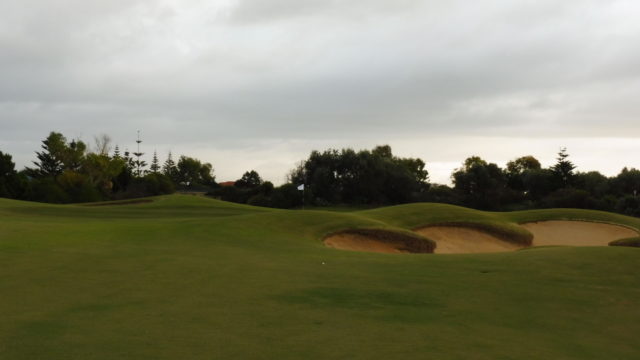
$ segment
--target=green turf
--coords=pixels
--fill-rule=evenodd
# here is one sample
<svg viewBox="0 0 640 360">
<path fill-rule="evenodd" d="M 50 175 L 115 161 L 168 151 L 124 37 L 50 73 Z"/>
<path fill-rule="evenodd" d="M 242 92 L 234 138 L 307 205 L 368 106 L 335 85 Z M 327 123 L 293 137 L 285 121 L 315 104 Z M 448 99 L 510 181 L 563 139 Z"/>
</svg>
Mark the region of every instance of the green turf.
<svg viewBox="0 0 640 360">
<path fill-rule="evenodd" d="M 580 219 L 621 224 L 640 229 L 640 220 L 608 213 L 560 209 L 507 213 L 487 213 L 442 204 L 414 204 L 354 212 L 274 210 L 226 203 L 201 197 L 176 195 L 157 198 L 149 203 L 94 206 L 37 204 L 0 199 L 0 359 L 555 359 L 639 359 L 638 334 L 640 330 L 640 249 L 623 247 L 546 247 L 508 253 L 475 255 L 392 255 L 341 251 L 324 247 L 320 239 L 326 234 L 348 228 L 379 228 L 404 231 L 433 223 L 458 222 L 480 223 L 511 230 L 518 222 L 554 219 Z"/>
</svg>

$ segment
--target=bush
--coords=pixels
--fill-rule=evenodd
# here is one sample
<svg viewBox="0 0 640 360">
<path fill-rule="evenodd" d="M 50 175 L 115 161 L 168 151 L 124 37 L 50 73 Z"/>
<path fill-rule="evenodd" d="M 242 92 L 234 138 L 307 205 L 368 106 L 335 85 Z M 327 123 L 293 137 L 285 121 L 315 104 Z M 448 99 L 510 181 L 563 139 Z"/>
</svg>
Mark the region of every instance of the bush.
<svg viewBox="0 0 640 360">
<path fill-rule="evenodd" d="M 462 196 L 457 192 L 450 187 L 446 185 L 432 184 L 429 190 L 421 194 L 416 200 L 423 202 L 432 202 L 452 204 L 458 205 L 462 204 L 463 200 Z"/>
<path fill-rule="evenodd" d="M 175 192 L 175 187 L 173 183 L 169 177 L 165 175 L 158 173 L 152 173 L 147 175 L 142 178 L 142 182 L 146 188 L 146 192 L 150 195 L 156 195 L 169 194 Z"/>
<path fill-rule="evenodd" d="M 53 178 L 49 177 L 35 180 L 32 183 L 29 200 L 50 203 L 67 203 L 71 201 L 68 195 L 56 182 Z"/>
<path fill-rule="evenodd" d="M 302 205 L 302 192 L 298 190 L 296 185 L 292 184 L 285 184 L 281 186 L 274 189 L 271 196 L 271 206 L 278 208 L 291 208 L 298 207 Z"/>
<path fill-rule="evenodd" d="M 223 186 L 210 191 L 206 195 L 214 197 L 219 199 L 225 201 L 240 203 L 246 203 L 248 199 L 247 192 L 238 188 L 234 186 Z"/>
<path fill-rule="evenodd" d="M 65 171 L 57 178 L 57 182 L 67 195 L 70 202 L 78 203 L 81 202 L 94 202 L 103 200 L 102 194 L 98 190 L 93 184 L 91 184 L 87 176 L 73 171 Z"/>
<path fill-rule="evenodd" d="M 271 207 L 272 203 L 270 198 L 266 195 L 264 194 L 259 194 L 252 196 L 247 202 L 247 204 L 255 206 L 270 207 Z"/>
<path fill-rule="evenodd" d="M 168 176 L 158 173 L 152 173 L 140 178 L 134 178 L 128 186 L 126 191 L 117 194 L 116 198 L 121 199 L 134 198 L 167 194 L 175 192 L 175 186 Z"/>
</svg>

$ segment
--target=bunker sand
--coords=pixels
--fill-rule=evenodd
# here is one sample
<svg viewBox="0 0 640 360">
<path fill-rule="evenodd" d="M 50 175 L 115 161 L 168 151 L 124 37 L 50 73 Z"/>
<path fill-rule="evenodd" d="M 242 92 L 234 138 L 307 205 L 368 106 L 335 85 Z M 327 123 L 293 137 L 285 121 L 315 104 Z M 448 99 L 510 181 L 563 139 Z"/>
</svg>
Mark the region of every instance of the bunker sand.
<svg viewBox="0 0 640 360">
<path fill-rule="evenodd" d="M 403 244 L 384 242 L 369 236 L 356 234 L 337 234 L 329 237 L 324 240 L 325 246 L 343 250 L 358 251 L 384 253 L 409 253 L 409 251 L 404 248 Z"/>
<path fill-rule="evenodd" d="M 542 221 L 520 224 L 534 235 L 532 246 L 606 246 L 612 241 L 620 239 L 638 236 L 637 231 L 621 226 L 602 223 L 579 221 Z M 527 247 L 474 228 L 462 226 L 440 225 L 420 228 L 414 231 L 424 237 L 435 241 L 436 247 L 433 252 L 437 254 L 492 253 L 514 251 Z M 417 251 L 415 247 L 398 239 L 396 241 L 384 240 L 365 234 L 341 233 L 327 237 L 324 241 L 326 246 L 344 250 L 385 253 L 417 253 L 426 251 Z"/>
<path fill-rule="evenodd" d="M 581 221 L 543 221 L 520 224 L 534 235 L 533 246 L 559 245 L 568 246 L 606 246 L 612 241 L 624 238 L 639 236 L 637 232 L 628 228 L 621 226 L 601 223 Z"/>
<path fill-rule="evenodd" d="M 469 253 L 485 253 L 514 251 L 522 248 L 523 246 L 503 240 L 488 233 L 471 228 L 458 226 L 432 226 L 418 229 L 415 231 L 421 235 L 436 241 L 437 246 L 434 252 L 438 254 Z"/>
</svg>

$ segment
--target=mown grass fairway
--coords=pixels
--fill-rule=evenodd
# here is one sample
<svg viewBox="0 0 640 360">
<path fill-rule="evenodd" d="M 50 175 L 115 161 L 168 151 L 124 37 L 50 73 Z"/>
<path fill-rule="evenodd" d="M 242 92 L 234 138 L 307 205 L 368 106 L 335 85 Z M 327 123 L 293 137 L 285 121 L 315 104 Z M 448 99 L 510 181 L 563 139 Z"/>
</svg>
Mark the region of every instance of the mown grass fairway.
<svg viewBox="0 0 640 360">
<path fill-rule="evenodd" d="M 486 213 L 441 204 L 416 204 L 354 212 L 272 210 L 232 204 L 198 197 L 177 195 L 157 198 L 154 202 L 112 206 L 58 206 L 0 199 L 0 359 L 446 359 L 636 359 L 640 357 L 640 249 L 621 247 L 545 247 L 507 253 L 478 255 L 394 255 L 351 252 L 326 248 L 320 240 L 324 234 L 341 229 L 359 227 L 408 229 L 438 221 L 474 221 L 509 227 L 512 222 L 554 219 L 588 219 L 617 223 L 640 229 L 640 220 L 612 214 L 577 210 L 555 210 L 508 213 Z"/>
</svg>

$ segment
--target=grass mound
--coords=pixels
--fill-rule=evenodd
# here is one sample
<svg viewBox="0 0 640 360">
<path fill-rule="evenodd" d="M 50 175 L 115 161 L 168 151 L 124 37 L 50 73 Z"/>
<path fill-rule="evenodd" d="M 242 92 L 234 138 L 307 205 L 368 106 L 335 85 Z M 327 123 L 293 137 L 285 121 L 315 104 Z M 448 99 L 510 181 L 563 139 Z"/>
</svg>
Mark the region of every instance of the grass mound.
<svg viewBox="0 0 640 360">
<path fill-rule="evenodd" d="M 635 247 L 640 247 L 640 237 L 631 237 L 633 238 L 628 238 L 616 240 L 609 243 L 609 246 L 614 246 Z"/>
</svg>

